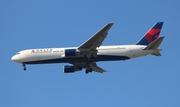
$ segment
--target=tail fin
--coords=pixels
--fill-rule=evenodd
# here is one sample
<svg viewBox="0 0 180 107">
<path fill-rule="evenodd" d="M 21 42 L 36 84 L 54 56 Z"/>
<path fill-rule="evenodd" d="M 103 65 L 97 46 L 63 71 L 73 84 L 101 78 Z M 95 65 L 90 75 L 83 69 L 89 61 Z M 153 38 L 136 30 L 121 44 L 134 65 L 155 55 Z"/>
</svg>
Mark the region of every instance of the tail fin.
<svg viewBox="0 0 180 107">
<path fill-rule="evenodd" d="M 157 22 L 143 37 L 136 45 L 148 45 L 149 44 L 158 38 L 160 34 L 162 26 L 163 26 L 163 22 Z"/>
</svg>

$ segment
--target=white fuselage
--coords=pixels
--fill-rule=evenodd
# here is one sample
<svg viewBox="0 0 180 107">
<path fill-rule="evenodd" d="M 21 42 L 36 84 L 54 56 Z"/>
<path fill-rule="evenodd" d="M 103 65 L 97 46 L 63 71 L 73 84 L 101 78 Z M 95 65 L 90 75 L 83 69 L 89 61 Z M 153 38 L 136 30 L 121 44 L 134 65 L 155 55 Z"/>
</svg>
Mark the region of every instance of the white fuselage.
<svg viewBox="0 0 180 107">
<path fill-rule="evenodd" d="M 30 49 L 21 51 L 12 57 L 12 60 L 17 62 L 19 63 L 34 64 L 53 63 L 77 63 L 86 62 L 87 60 L 87 58 L 83 56 L 83 57 L 78 55 L 69 57 L 65 56 L 65 50 L 68 49 L 77 49 L 77 47 L 72 47 L 68 48 L 52 48 L 34 49 Z M 142 50 L 147 46 L 141 45 L 117 45 L 113 46 L 101 46 L 96 50 L 98 51 L 97 56 L 93 58 L 94 63 L 95 62 L 102 61 L 108 61 L 121 60 L 125 60 L 142 56 L 155 53 L 161 51 L 161 49 L 146 50 Z"/>
</svg>

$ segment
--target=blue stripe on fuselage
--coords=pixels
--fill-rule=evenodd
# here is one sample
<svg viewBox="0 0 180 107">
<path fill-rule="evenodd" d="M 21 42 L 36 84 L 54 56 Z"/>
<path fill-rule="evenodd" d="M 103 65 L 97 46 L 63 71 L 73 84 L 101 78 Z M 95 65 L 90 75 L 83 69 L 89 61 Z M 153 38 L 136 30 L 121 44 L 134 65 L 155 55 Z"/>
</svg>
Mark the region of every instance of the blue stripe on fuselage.
<svg viewBox="0 0 180 107">
<path fill-rule="evenodd" d="M 87 58 L 83 57 L 72 58 L 68 57 L 70 58 L 66 57 L 68 58 L 61 58 L 46 60 L 33 61 L 29 62 L 25 62 L 23 63 L 30 64 L 42 64 L 57 63 L 79 63 L 88 62 L 89 60 Z M 125 60 L 130 59 L 129 57 L 125 56 L 118 56 L 104 55 L 97 55 L 97 56 L 96 58 L 92 58 L 93 63 L 94 62 L 103 61 L 110 61 Z"/>
</svg>

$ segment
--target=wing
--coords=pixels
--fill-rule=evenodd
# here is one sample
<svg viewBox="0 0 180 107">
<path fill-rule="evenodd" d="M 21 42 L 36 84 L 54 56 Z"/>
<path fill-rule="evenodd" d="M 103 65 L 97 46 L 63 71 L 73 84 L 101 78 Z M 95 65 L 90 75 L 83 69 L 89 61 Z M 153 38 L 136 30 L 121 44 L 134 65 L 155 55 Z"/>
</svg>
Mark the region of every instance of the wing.
<svg viewBox="0 0 180 107">
<path fill-rule="evenodd" d="M 84 50 L 82 49 L 89 50 L 96 50 L 96 48 L 100 46 L 106 37 L 108 33 L 108 31 L 112 26 L 114 23 L 109 23 L 98 32 L 89 39 L 84 43 L 77 48 L 80 50 Z"/>
<path fill-rule="evenodd" d="M 111 28 L 114 23 L 109 23 L 99 31 L 84 43 L 78 47 L 78 51 L 79 50 L 81 55 L 84 56 L 91 56 L 96 57 L 97 53 L 97 52 L 96 48 L 100 46 L 106 37 L 110 28 Z M 91 68 L 92 70 L 93 71 L 101 73 L 105 72 L 107 71 L 97 66 L 98 65 L 94 62 L 88 64 L 84 62 L 82 63 L 72 63 L 75 67 L 76 68 L 82 68 L 87 69 Z"/>
<path fill-rule="evenodd" d="M 87 67 L 87 64 L 85 63 L 74 63 L 73 65 L 77 67 L 84 68 L 84 69 L 91 68 L 92 70 L 93 71 L 101 73 L 106 72 L 107 72 L 107 71 L 97 66 L 98 65 L 94 62 L 92 63 L 90 63 Z"/>
</svg>

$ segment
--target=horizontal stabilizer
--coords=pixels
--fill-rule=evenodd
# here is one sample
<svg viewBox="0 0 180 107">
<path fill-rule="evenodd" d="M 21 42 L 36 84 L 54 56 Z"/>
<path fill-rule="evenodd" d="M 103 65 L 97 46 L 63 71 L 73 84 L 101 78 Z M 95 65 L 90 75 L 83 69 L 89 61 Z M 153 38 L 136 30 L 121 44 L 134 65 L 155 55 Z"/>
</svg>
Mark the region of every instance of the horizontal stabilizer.
<svg viewBox="0 0 180 107">
<path fill-rule="evenodd" d="M 157 56 L 162 56 L 161 53 L 158 52 L 156 53 L 151 54 Z"/>
<path fill-rule="evenodd" d="M 145 48 L 144 49 L 144 50 L 157 49 L 160 45 L 162 41 L 164 38 L 165 37 L 160 37 L 151 43 Z"/>
</svg>

